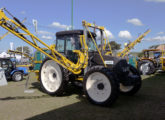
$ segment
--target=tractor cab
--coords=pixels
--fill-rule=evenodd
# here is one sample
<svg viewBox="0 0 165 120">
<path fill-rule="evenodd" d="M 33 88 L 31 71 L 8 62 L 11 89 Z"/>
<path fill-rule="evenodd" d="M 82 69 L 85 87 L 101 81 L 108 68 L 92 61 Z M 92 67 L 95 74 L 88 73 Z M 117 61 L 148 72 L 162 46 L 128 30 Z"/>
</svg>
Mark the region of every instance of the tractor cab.
<svg viewBox="0 0 165 120">
<path fill-rule="evenodd" d="M 11 60 L 8 58 L 1 58 L 0 61 L 0 67 L 4 69 L 5 71 L 5 75 L 8 76 L 10 75 L 10 73 L 15 67 Z"/>
<path fill-rule="evenodd" d="M 56 50 L 61 53 L 65 55 L 68 59 L 75 63 L 77 62 L 78 58 L 77 54 L 72 51 L 75 50 L 81 50 L 82 48 L 80 41 L 80 35 L 83 35 L 83 30 L 71 30 L 69 31 L 61 31 L 56 33 Z M 89 34 L 87 40 L 88 49 L 89 53 L 91 51 L 96 51 L 96 48 Z M 95 40 L 96 34 L 92 33 L 92 35 L 94 38 Z"/>
<path fill-rule="evenodd" d="M 147 59 L 151 61 L 156 65 L 154 66 L 158 68 L 161 67 L 160 62 L 160 58 L 162 55 L 162 51 L 161 51 L 158 49 L 147 49 L 143 51 L 144 53 L 144 57 L 141 59 Z"/>
<path fill-rule="evenodd" d="M 161 52 L 159 49 L 145 49 L 147 50 L 143 50 L 144 56 L 143 58 L 154 59 L 160 58 L 162 53 Z"/>
</svg>

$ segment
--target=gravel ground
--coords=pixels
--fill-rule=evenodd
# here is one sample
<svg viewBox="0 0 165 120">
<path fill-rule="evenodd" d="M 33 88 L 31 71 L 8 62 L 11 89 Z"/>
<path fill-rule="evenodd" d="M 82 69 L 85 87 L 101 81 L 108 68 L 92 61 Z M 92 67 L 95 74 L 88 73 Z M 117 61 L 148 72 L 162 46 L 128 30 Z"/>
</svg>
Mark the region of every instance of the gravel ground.
<svg viewBox="0 0 165 120">
<path fill-rule="evenodd" d="M 143 76 L 143 85 L 140 91 L 136 95 L 132 96 L 128 96 L 120 95 L 117 101 L 113 106 L 109 107 L 102 107 L 90 104 L 83 95 L 81 90 L 76 88 L 70 87 L 66 95 L 62 97 L 53 97 L 43 93 L 40 89 L 39 82 L 34 79 L 34 75 L 32 73 L 29 82 L 29 88 L 35 92 L 33 93 L 24 93 L 25 83 L 26 81 L 24 80 L 20 82 L 14 82 L 10 81 L 7 86 L 0 86 L 0 120 L 24 120 L 22 119 L 31 120 L 89 120 L 165 120 L 165 74 L 158 74 L 150 76 Z"/>
</svg>

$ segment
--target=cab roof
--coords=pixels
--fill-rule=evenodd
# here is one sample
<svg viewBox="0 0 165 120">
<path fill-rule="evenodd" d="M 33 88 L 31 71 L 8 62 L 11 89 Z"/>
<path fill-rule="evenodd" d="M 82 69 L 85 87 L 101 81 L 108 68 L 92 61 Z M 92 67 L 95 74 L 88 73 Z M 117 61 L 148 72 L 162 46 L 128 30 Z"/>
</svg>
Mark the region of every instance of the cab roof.
<svg viewBox="0 0 165 120">
<path fill-rule="evenodd" d="M 57 38 L 59 36 L 72 35 L 83 35 L 83 30 L 69 30 L 67 31 L 61 31 L 56 33 Z M 91 33 L 95 38 L 96 36 L 96 34 L 92 32 Z M 88 31 L 88 36 L 90 36 L 89 32 Z"/>
</svg>

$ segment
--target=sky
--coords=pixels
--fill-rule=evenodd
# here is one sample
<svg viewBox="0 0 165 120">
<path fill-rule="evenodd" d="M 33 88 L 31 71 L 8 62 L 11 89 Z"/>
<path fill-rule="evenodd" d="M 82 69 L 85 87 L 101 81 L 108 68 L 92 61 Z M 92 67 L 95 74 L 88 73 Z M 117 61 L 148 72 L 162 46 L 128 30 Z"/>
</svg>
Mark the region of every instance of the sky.
<svg viewBox="0 0 165 120">
<path fill-rule="evenodd" d="M 86 20 L 86 21 L 91 23 L 95 22 L 97 25 L 105 27 L 109 39 L 121 44 L 123 48 L 125 42 L 134 41 L 140 34 L 144 33 L 147 29 L 151 29 L 151 32 L 143 39 L 141 43 L 136 45 L 132 51 L 140 51 L 148 48 L 153 45 L 161 44 L 165 43 L 165 17 L 164 13 L 165 9 L 165 0 L 73 0 L 73 19 L 74 29 L 82 29 L 82 20 Z M 26 25 L 30 32 L 34 34 L 49 45 L 54 43 L 55 39 L 55 33 L 59 31 L 65 30 L 70 28 L 71 24 L 71 0 L 0 0 L 0 6 L 1 8 L 5 7 L 9 11 L 16 17 L 22 21 L 25 17 L 27 19 L 24 24 Z M 14 48 L 27 45 L 28 44 L 11 34 L 10 34 L 0 41 L 0 52 L 5 51 L 10 48 L 10 43 L 13 42 L 14 44 Z M 38 25 L 37 30 L 37 35 L 35 32 L 35 28 L 33 24 L 32 20 L 37 20 Z M 6 33 L 6 29 L 5 31 L 1 26 L 0 29 L 0 36 Z"/>
</svg>

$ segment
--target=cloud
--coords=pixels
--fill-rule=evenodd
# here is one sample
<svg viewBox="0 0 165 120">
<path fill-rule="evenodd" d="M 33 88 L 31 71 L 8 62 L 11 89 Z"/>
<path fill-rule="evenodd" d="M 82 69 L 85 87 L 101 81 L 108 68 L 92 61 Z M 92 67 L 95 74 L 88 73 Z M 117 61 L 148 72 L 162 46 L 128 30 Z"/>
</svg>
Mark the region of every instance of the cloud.
<svg viewBox="0 0 165 120">
<path fill-rule="evenodd" d="M 161 35 L 165 34 L 165 32 L 158 32 L 157 35 Z"/>
<path fill-rule="evenodd" d="M 128 19 L 127 22 L 132 24 L 136 26 L 143 26 L 143 23 L 137 18 L 131 18 L 133 19 Z"/>
<path fill-rule="evenodd" d="M 156 37 L 144 39 L 147 41 L 154 41 L 165 42 L 165 36 L 156 36 Z"/>
<path fill-rule="evenodd" d="M 45 35 L 54 35 L 56 34 L 51 32 L 45 31 L 41 31 L 43 30 L 39 31 L 38 30 L 38 34 Z"/>
<path fill-rule="evenodd" d="M 53 37 L 44 35 L 40 37 L 43 39 L 45 39 L 49 40 L 53 39 Z"/>
<path fill-rule="evenodd" d="M 107 34 L 108 39 L 114 39 L 114 37 L 112 33 L 110 32 L 112 31 L 110 31 L 105 28 L 106 35 L 104 32 L 104 36 L 105 38 Z M 96 31 L 97 39 L 100 39 L 101 37 L 101 35 L 100 31 L 97 31 L 97 33 Z"/>
<path fill-rule="evenodd" d="M 160 3 L 161 2 L 165 2 L 165 0 L 146 0 L 144 1 L 151 2 L 155 2 Z"/>
<path fill-rule="evenodd" d="M 53 22 L 51 25 L 51 26 L 57 28 L 64 29 L 67 30 L 65 29 L 70 29 L 72 27 L 68 25 L 61 24 L 58 22 Z"/>
<path fill-rule="evenodd" d="M 118 35 L 119 38 L 126 39 L 131 39 L 132 37 L 131 33 L 129 31 L 125 30 L 126 31 L 120 31 Z"/>
</svg>

